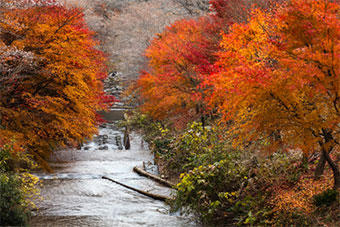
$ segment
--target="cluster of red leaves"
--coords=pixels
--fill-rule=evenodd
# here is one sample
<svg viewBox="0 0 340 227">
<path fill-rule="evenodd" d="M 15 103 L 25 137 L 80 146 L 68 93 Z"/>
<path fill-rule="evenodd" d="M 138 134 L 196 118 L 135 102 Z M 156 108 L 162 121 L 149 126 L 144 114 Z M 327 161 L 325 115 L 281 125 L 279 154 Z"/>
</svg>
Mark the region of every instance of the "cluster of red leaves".
<svg viewBox="0 0 340 227">
<path fill-rule="evenodd" d="M 143 111 L 147 112 L 152 116 L 157 119 L 171 118 L 172 122 L 183 122 L 185 126 L 188 121 L 198 118 L 204 115 L 207 109 L 202 101 L 205 94 L 205 89 L 201 85 L 204 80 L 215 71 L 214 63 L 216 59 L 215 53 L 218 49 L 220 24 L 216 24 L 210 17 L 202 17 L 196 20 L 183 20 L 175 22 L 172 26 L 168 27 L 154 39 L 149 47 L 146 51 L 146 56 L 149 60 L 149 70 L 142 73 L 137 85 L 140 88 L 141 96 L 144 102 L 142 107 Z"/>
<path fill-rule="evenodd" d="M 221 43 L 221 31 L 228 31 L 230 25 L 236 22 L 243 22 L 247 20 L 254 5 L 261 8 L 270 8 L 277 1 L 249 0 L 211 0 L 211 14 L 195 19 L 186 19 L 176 22 L 167 28 L 153 40 L 145 52 L 149 62 L 148 68 L 142 72 L 140 78 L 137 83 L 137 87 L 140 92 L 141 101 L 143 102 L 142 111 L 146 112 L 156 119 L 168 119 L 176 126 L 180 128 L 185 127 L 187 123 L 193 120 L 201 120 L 204 124 L 205 119 L 213 114 L 215 110 L 207 101 L 212 94 L 212 86 L 208 83 L 213 75 L 217 73 L 220 67 L 215 63 L 218 59 L 217 53 L 221 50 L 220 41 Z M 132 90 L 136 90 L 135 86 Z"/>
</svg>

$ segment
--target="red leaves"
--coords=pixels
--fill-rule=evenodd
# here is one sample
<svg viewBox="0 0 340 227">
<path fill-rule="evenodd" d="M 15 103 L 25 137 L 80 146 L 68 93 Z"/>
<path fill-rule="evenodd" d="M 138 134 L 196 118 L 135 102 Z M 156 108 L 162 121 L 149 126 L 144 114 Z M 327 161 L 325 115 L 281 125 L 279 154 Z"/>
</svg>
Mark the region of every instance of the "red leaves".
<svg viewBox="0 0 340 227">
<path fill-rule="evenodd" d="M 118 101 L 115 97 L 111 95 L 107 95 L 105 92 L 101 92 L 99 96 L 97 98 L 99 104 L 102 109 L 105 110 L 107 109 L 107 107 L 111 106 L 116 102 Z"/>
<path fill-rule="evenodd" d="M 206 114 L 206 108 L 203 109 L 205 93 L 205 89 L 202 85 L 206 78 L 215 70 L 214 63 L 216 59 L 215 53 L 218 48 L 220 26 L 208 17 L 202 17 L 196 20 L 183 20 L 175 22 L 173 25 L 165 29 L 165 31 L 152 41 L 151 45 L 146 51 L 146 55 L 149 59 L 149 71 L 142 74 L 138 82 L 140 90 L 141 97 L 144 102 L 142 109 L 152 115 L 154 118 L 161 119 L 167 118 L 174 122 L 182 121 L 181 125 L 185 126 L 188 121 L 198 118 Z"/>
</svg>

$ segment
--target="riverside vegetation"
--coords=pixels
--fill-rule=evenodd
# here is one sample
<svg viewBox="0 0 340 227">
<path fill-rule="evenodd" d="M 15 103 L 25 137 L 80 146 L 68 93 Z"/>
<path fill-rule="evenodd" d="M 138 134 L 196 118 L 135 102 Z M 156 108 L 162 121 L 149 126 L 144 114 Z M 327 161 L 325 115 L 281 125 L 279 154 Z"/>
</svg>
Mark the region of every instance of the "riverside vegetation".
<svg viewBox="0 0 340 227">
<path fill-rule="evenodd" d="M 339 198 L 340 176 L 339 172 L 340 112 L 340 41 L 339 5 L 337 1 L 319 0 L 264 1 L 230 0 L 211 0 L 210 14 L 202 17 L 177 21 L 155 37 L 145 52 L 149 63 L 136 82 L 127 93 L 139 106 L 138 110 L 131 113 L 127 124 L 142 131 L 158 161 L 161 173 L 176 181 L 176 199 L 172 204 L 173 208 L 195 213 L 202 223 L 216 225 L 327 225 L 332 226 L 339 225 Z"/>
</svg>

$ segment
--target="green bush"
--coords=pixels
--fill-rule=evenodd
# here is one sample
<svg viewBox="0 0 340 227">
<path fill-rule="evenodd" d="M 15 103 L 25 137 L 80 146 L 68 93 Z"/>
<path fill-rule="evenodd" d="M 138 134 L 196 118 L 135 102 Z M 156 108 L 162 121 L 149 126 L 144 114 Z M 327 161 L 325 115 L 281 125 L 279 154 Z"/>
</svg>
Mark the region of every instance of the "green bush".
<svg viewBox="0 0 340 227">
<path fill-rule="evenodd" d="M 21 182 L 18 176 L 13 174 L 8 174 L 0 173 L 0 195 L 1 193 L 0 200 L 0 225 L 3 226 L 9 225 L 12 226 L 18 226 L 27 225 L 29 217 L 29 213 L 27 209 L 26 209 L 24 196 L 21 190 Z"/>
<path fill-rule="evenodd" d="M 220 134 L 219 130 L 217 128 L 203 127 L 201 123 L 194 122 L 191 124 L 174 139 L 170 145 L 171 149 L 171 156 L 168 160 L 167 164 L 168 169 L 172 170 L 178 175 L 181 173 L 186 172 L 193 169 L 198 166 L 212 164 L 219 161 L 224 159 L 226 155 L 223 149 L 225 146 L 225 142 L 219 138 Z"/>
<path fill-rule="evenodd" d="M 177 186 L 178 191 L 174 208 L 178 209 L 183 207 L 198 215 L 203 223 L 229 223 L 242 225 L 245 224 L 269 224 L 271 217 L 271 211 L 270 204 L 267 202 L 271 194 L 271 186 L 280 182 L 289 181 L 291 174 L 295 174 L 296 171 L 292 164 L 293 160 L 287 154 L 274 154 L 265 158 L 257 157 L 255 152 L 245 151 L 238 151 L 227 146 L 223 148 L 224 155 L 224 159 L 212 164 L 207 164 L 208 162 L 185 173 L 181 174 L 181 181 Z"/>
<path fill-rule="evenodd" d="M 336 201 L 337 201 L 338 192 L 336 190 L 330 189 L 326 189 L 328 190 L 321 192 L 323 193 L 318 194 L 313 197 L 313 202 L 317 207 L 324 206 L 329 206 Z"/>
<path fill-rule="evenodd" d="M 166 156 L 170 155 L 169 154 L 171 149 L 170 145 L 174 137 L 169 129 L 164 125 L 163 125 L 161 121 L 155 121 L 151 119 L 146 115 L 142 114 L 138 111 L 134 111 L 128 116 L 126 120 L 121 122 L 121 126 L 132 128 L 135 130 L 140 130 L 143 136 L 143 139 L 149 144 L 150 148 L 154 153 Z"/>
<path fill-rule="evenodd" d="M 238 156 L 237 152 L 233 152 L 227 159 L 211 164 L 204 166 L 200 166 L 187 173 L 181 175 L 181 181 L 177 186 L 178 191 L 175 206 L 176 208 L 185 207 L 194 212 L 200 217 L 202 221 L 207 223 L 213 221 L 217 216 L 220 220 L 234 218 L 237 213 L 248 213 L 246 207 L 249 206 L 248 201 L 243 201 L 242 203 L 238 203 L 240 198 L 239 191 L 243 182 L 247 179 L 248 172 L 245 166 L 239 164 L 233 156 Z M 231 216 L 230 213 L 234 213 Z"/>
<path fill-rule="evenodd" d="M 252 146 L 245 150 L 236 149 L 231 146 L 231 142 L 226 131 L 217 127 L 203 127 L 201 123 L 193 122 L 183 131 L 177 131 L 160 122 L 155 122 L 142 115 L 134 115 L 138 117 L 134 121 L 142 130 L 146 140 L 150 145 L 152 151 L 163 160 L 163 164 L 170 175 L 180 175 L 180 182 L 177 186 L 176 200 L 172 204 L 174 210 L 182 208 L 187 211 L 195 213 L 203 223 L 208 223 L 213 225 L 227 223 L 237 225 L 263 225 L 276 223 L 289 224 L 284 215 L 275 219 L 270 201 L 275 185 L 283 184 L 292 186 L 299 181 L 301 175 L 305 169 L 297 168 L 297 164 L 301 159 L 299 153 L 283 153 L 277 152 L 271 155 L 264 155 L 255 149 L 251 150 Z M 296 223 L 306 223 L 306 216 L 292 211 L 294 218 L 301 221 Z"/>
<path fill-rule="evenodd" d="M 0 226 L 20 226 L 27 225 L 30 216 L 29 207 L 32 203 L 27 199 L 29 195 L 37 194 L 38 192 L 35 187 L 37 183 L 38 179 L 20 169 L 20 162 L 24 163 L 28 165 L 32 164 L 26 155 L 16 151 L 13 151 L 13 147 L 8 145 L 0 146 Z"/>
</svg>

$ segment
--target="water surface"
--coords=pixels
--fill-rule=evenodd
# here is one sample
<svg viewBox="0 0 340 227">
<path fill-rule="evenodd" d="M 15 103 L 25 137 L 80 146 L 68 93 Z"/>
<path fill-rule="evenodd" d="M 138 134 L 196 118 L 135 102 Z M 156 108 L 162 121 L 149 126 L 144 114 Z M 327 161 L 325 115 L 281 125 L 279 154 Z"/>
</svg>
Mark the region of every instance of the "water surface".
<svg viewBox="0 0 340 227">
<path fill-rule="evenodd" d="M 131 134 L 131 150 L 120 150 L 116 143 L 118 138 L 122 139 L 123 135 L 114 125 L 107 124 L 104 129 L 100 127 L 99 134 L 92 142 L 84 145 L 80 150 L 68 150 L 56 152 L 51 159 L 51 165 L 55 170 L 54 174 L 36 173 L 43 181 L 42 194 L 44 200 L 35 202 L 39 208 L 31 222 L 31 226 L 163 226 L 196 226 L 190 218 L 181 216 L 177 213 L 170 215 L 167 204 L 157 201 L 101 178 L 103 176 L 108 176 L 120 182 L 137 188 L 155 193 L 170 195 L 170 190 L 150 180 L 140 176 L 132 171 L 133 166 L 142 166 L 143 161 L 147 163 L 153 160 L 152 154 L 144 147 L 138 134 Z"/>
</svg>

